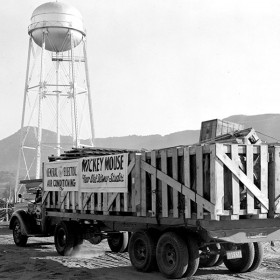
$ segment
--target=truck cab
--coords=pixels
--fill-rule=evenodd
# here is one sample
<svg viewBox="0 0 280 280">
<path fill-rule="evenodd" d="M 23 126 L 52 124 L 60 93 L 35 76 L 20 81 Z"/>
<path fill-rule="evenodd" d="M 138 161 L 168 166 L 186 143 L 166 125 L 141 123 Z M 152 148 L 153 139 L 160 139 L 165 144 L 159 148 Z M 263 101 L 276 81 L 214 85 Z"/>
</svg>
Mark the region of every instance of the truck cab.
<svg viewBox="0 0 280 280">
<path fill-rule="evenodd" d="M 19 182 L 26 188 L 21 188 L 22 192 L 18 194 L 17 200 L 14 207 L 14 211 L 10 221 L 9 228 L 13 230 L 13 236 L 15 244 L 19 246 L 25 246 L 27 242 L 28 236 L 48 236 L 45 231 L 42 221 L 43 217 L 42 216 L 42 179 L 35 179 L 31 180 L 23 180 Z"/>
</svg>

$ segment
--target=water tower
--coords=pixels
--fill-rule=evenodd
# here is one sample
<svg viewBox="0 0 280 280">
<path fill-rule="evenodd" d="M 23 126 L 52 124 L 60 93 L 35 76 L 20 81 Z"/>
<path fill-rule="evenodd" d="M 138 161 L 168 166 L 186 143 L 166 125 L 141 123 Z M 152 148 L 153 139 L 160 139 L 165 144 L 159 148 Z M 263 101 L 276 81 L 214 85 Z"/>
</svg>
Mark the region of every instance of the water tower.
<svg viewBox="0 0 280 280">
<path fill-rule="evenodd" d="M 15 195 L 19 190 L 18 179 L 27 179 L 40 178 L 41 172 L 42 151 L 45 151 L 48 155 L 53 154 L 60 155 L 60 152 L 71 147 L 87 146 L 93 146 L 94 134 L 94 129 L 86 48 L 86 33 L 80 12 L 75 8 L 67 4 L 59 2 L 50 2 L 41 5 L 33 11 L 31 23 L 28 28 L 29 42 L 23 105 L 21 128 L 20 148 L 18 162 L 17 177 Z M 49 130 L 54 132 L 47 134 Z"/>
</svg>

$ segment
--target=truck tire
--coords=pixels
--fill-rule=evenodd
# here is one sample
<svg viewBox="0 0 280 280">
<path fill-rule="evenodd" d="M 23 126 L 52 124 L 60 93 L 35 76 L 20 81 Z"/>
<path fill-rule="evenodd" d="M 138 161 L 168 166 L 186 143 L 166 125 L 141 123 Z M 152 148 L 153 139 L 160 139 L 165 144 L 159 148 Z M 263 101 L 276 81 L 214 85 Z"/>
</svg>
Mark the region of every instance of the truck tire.
<svg viewBox="0 0 280 280">
<path fill-rule="evenodd" d="M 13 235 L 14 243 L 18 246 L 22 247 L 26 246 L 28 238 L 27 235 L 22 234 L 21 229 L 21 223 L 18 218 L 16 218 L 13 224 Z"/>
<path fill-rule="evenodd" d="M 129 239 L 129 233 L 127 232 L 120 232 L 118 233 L 108 233 L 108 237 L 107 241 L 110 248 L 112 252 L 118 253 L 118 252 L 122 253 L 126 251 L 127 251 L 128 247 Z"/>
<path fill-rule="evenodd" d="M 263 260 L 263 258 L 264 252 L 262 243 L 258 242 L 254 242 L 253 244 L 254 244 L 255 253 L 253 263 L 251 267 L 250 267 L 248 271 L 250 272 L 254 271 L 259 268 Z"/>
<path fill-rule="evenodd" d="M 252 265 L 254 260 L 255 252 L 253 243 L 244 243 L 242 244 L 233 244 L 235 245 L 230 244 L 226 244 L 226 249 L 231 249 L 232 245 L 233 246 L 242 251 L 242 258 L 234 259 L 227 259 L 225 255 L 224 262 L 225 266 L 232 272 L 239 273 L 247 272 Z"/>
<path fill-rule="evenodd" d="M 73 231 L 75 235 L 74 241 L 73 254 L 76 254 L 80 251 L 81 247 L 82 243 L 83 245 L 83 237 L 82 232 L 81 232 L 79 223 L 75 222 L 69 223 L 71 223 L 70 227 L 75 230 Z"/>
<path fill-rule="evenodd" d="M 128 250 L 131 263 L 138 271 L 147 272 L 152 270 L 156 268 L 156 238 L 148 231 L 138 231 L 134 233 L 133 234 L 131 238 L 130 238 Z"/>
<path fill-rule="evenodd" d="M 159 239 L 156 249 L 156 256 L 158 267 L 161 273 L 162 273 L 168 278 L 181 278 L 187 271 L 189 259 L 188 248 L 186 241 L 181 237 L 177 234 L 173 232 L 165 232 Z"/>
<path fill-rule="evenodd" d="M 188 235 L 186 241 L 188 249 L 188 252 L 189 258 L 187 270 L 183 277 L 189 277 L 193 276 L 196 272 L 199 266 L 200 261 L 199 250 L 198 244 L 196 239 L 190 235 Z"/>
<path fill-rule="evenodd" d="M 73 249 L 75 245 L 75 238 L 76 240 L 75 232 L 73 228 L 69 222 L 61 222 L 59 223 L 58 223 L 55 229 L 54 238 L 55 246 L 58 253 L 59 254 L 63 256 L 69 256 L 73 253 Z"/>
<path fill-rule="evenodd" d="M 221 265 L 223 262 L 224 257 L 221 253 L 219 257 L 219 258 L 215 264 L 213 266 L 215 267 L 216 265 L 216 267 Z"/>
<path fill-rule="evenodd" d="M 206 245 L 201 248 L 202 253 L 200 257 L 200 266 L 203 267 L 213 267 L 218 262 L 220 255 L 218 252 L 221 248 L 221 246 L 219 243 L 216 243 L 212 244 Z"/>
</svg>

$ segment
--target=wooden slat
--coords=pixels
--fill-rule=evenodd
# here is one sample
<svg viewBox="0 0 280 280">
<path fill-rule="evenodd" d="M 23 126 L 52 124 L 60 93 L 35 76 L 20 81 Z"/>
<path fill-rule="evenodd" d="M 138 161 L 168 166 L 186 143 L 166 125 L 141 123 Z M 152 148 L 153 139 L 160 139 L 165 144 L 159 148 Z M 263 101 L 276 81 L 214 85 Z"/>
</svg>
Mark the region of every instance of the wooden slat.
<svg viewBox="0 0 280 280">
<path fill-rule="evenodd" d="M 70 192 L 67 192 L 65 200 L 65 209 L 69 210 L 70 208 Z"/>
<path fill-rule="evenodd" d="M 128 210 L 128 194 L 126 193 L 124 193 L 124 212 L 127 212 Z"/>
<path fill-rule="evenodd" d="M 233 174 L 232 175 L 232 210 L 233 215 L 238 215 L 240 210 L 240 194 L 239 181 L 237 177 Z M 239 166 L 239 160 L 238 149 L 238 145 L 233 144 L 231 147 L 232 148 L 231 153 L 232 161 L 236 164 L 234 165 Z"/>
<path fill-rule="evenodd" d="M 121 193 L 119 193 L 119 194 L 116 198 L 116 211 L 119 211 L 117 212 L 121 211 Z"/>
<path fill-rule="evenodd" d="M 172 148 L 172 176 L 174 180 L 178 181 L 178 161 L 177 148 Z M 173 188 L 173 216 L 174 218 L 178 218 L 179 217 L 178 204 L 178 192 L 177 190 Z"/>
<path fill-rule="evenodd" d="M 91 207 L 91 213 L 93 214 L 95 210 L 95 202 L 94 193 L 91 193 L 91 204 L 90 209 Z"/>
<path fill-rule="evenodd" d="M 147 188 L 146 183 L 146 173 L 145 171 L 140 169 L 141 171 L 140 179 L 141 197 L 141 203 L 140 201 L 141 207 L 141 216 L 146 216 L 147 203 L 146 202 L 146 193 Z M 141 156 L 141 160 L 144 161 L 146 161 L 146 153 L 144 152 L 142 152 Z M 137 166 L 141 164 L 141 161 L 138 161 L 138 157 L 136 160 L 137 162 Z"/>
<path fill-rule="evenodd" d="M 168 217 L 168 199 L 167 184 L 164 182 L 162 182 L 162 217 Z M 160 151 L 161 163 L 161 171 L 166 174 L 167 174 L 167 155 L 166 150 L 162 150 Z"/>
<path fill-rule="evenodd" d="M 203 155 L 202 146 L 197 146 L 196 155 L 196 190 L 198 195 L 202 197 L 203 197 Z M 198 204 L 197 205 L 197 219 L 203 219 L 203 209 L 202 205 Z"/>
<path fill-rule="evenodd" d="M 130 196 L 131 204 L 131 210 L 132 212 L 136 212 L 135 195 L 135 181 L 136 173 L 135 160 L 136 154 L 133 154 L 131 155 L 132 159 L 130 160 L 134 161 L 134 167 L 131 171 L 132 180 L 131 187 L 131 192 Z"/>
<path fill-rule="evenodd" d="M 188 188 L 190 188 L 190 158 L 189 147 L 185 147 L 184 150 L 184 185 Z M 185 196 L 185 218 L 191 218 L 191 202 L 188 196 Z"/>
<path fill-rule="evenodd" d="M 135 165 L 135 157 L 133 157 L 128 167 L 127 174 L 128 176 L 130 174 Z"/>
<path fill-rule="evenodd" d="M 82 206 L 83 198 L 82 192 L 78 191 L 80 192 L 77 192 L 78 206 L 78 210 L 82 210 L 83 204 Z"/>
<path fill-rule="evenodd" d="M 53 194 L 53 208 L 59 209 L 60 207 L 60 193 L 56 191 L 54 191 Z"/>
<path fill-rule="evenodd" d="M 141 216 L 141 173 L 140 169 L 141 159 L 141 155 L 136 155 L 135 164 L 135 171 L 136 171 L 134 175 L 135 183 L 135 203 L 137 216 Z"/>
<path fill-rule="evenodd" d="M 60 207 L 59 207 L 61 210 L 63 212 L 65 208 L 65 195 L 67 195 L 67 192 L 61 191 L 60 194 Z"/>
<path fill-rule="evenodd" d="M 157 202 L 157 187 L 156 185 L 157 181 L 156 174 L 152 174 L 151 181 L 152 200 L 152 216 L 155 216 L 157 213 L 157 206 L 156 208 Z M 151 165 L 156 168 L 156 153 L 157 152 L 153 151 L 151 153 Z"/>
<path fill-rule="evenodd" d="M 50 202 L 50 193 L 49 191 L 46 199 L 46 204 L 49 209 L 51 207 Z"/>
<path fill-rule="evenodd" d="M 97 196 L 97 211 L 102 211 L 102 197 L 101 193 L 98 193 Z"/>
<path fill-rule="evenodd" d="M 214 211 L 210 213 L 211 219 L 216 220 L 220 219 L 219 218 L 217 214 L 217 209 L 221 209 L 222 207 L 222 200 L 219 199 L 218 195 L 218 191 L 217 186 L 218 188 L 216 177 L 216 169 L 217 165 L 216 160 L 216 147 L 215 145 L 211 145 L 210 148 L 210 201 L 215 207 Z"/>
<path fill-rule="evenodd" d="M 110 210 L 112 206 L 114 201 L 115 201 L 116 197 L 119 196 L 119 193 L 112 193 L 108 201 L 108 210 Z"/>
<path fill-rule="evenodd" d="M 212 172 L 214 172 L 213 176 L 214 176 L 214 185 L 216 197 L 215 209 L 216 208 L 215 212 L 216 216 L 218 214 L 222 215 L 224 210 L 224 170 L 223 163 L 215 156 L 214 164 Z M 221 144 L 216 144 L 215 149 L 215 154 L 216 156 L 219 150 L 219 153 L 222 148 L 223 150 L 223 145 Z"/>
<path fill-rule="evenodd" d="M 246 174 L 249 180 L 253 183 L 254 183 L 254 175 L 253 171 L 254 171 L 253 152 L 253 146 L 249 145 L 247 145 L 246 156 Z M 253 214 L 254 212 L 254 197 L 252 193 L 247 189 L 247 214 Z"/>
<path fill-rule="evenodd" d="M 72 207 L 71 208 L 73 213 L 76 213 L 76 192 L 74 191 L 72 192 L 71 193 L 71 199 Z"/>
<path fill-rule="evenodd" d="M 275 214 L 279 214 L 280 212 L 280 147 L 276 146 L 274 146 L 270 148 L 271 158 L 269 165 L 270 165 L 269 170 L 269 189 L 270 209 L 270 218 L 274 218 Z"/>
<path fill-rule="evenodd" d="M 268 197 L 268 156 L 268 147 L 264 145 L 260 145 L 260 186 L 262 194 L 264 194 L 264 196 Z M 267 213 L 267 209 L 261 205 L 261 213 Z"/>
<path fill-rule="evenodd" d="M 89 193 L 82 193 L 82 202 L 83 200 L 82 206 L 83 204 L 82 209 L 84 211 L 88 210 L 87 209 L 88 194 Z"/>
<path fill-rule="evenodd" d="M 108 215 L 108 193 L 103 193 L 103 202 L 102 206 L 103 214 Z"/>
<path fill-rule="evenodd" d="M 49 193 L 51 192 L 47 191 L 43 193 L 42 200 L 42 206 L 46 201 L 46 205 L 48 205 L 48 203 L 47 199 L 49 198 Z"/>
<path fill-rule="evenodd" d="M 267 210 L 268 208 L 268 200 L 267 195 L 262 194 L 262 193 L 247 177 L 244 173 L 244 172 L 239 169 L 239 167 L 236 167 L 236 166 L 228 156 L 224 153 L 222 149 L 217 149 L 217 156 L 238 178 L 253 194 L 261 203 Z M 218 143 L 217 146 L 218 148 Z"/>
</svg>

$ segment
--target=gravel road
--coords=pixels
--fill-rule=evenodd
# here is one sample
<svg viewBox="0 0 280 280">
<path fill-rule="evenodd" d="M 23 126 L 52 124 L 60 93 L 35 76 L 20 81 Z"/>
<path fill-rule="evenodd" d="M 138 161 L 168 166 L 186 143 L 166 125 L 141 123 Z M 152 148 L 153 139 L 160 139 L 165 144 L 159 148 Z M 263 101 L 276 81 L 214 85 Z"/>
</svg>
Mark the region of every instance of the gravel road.
<svg viewBox="0 0 280 280">
<path fill-rule="evenodd" d="M 0 224 L 0 279 L 64 279 L 80 279 L 84 280 L 89 279 L 112 280 L 110 279 L 123 280 L 131 280 L 135 279 L 150 280 L 165 279 L 159 272 L 147 273 L 142 273 L 138 272 L 132 267 L 127 253 L 111 253 L 105 240 L 98 245 L 93 245 L 85 241 L 80 251 L 76 256 L 70 257 L 63 257 L 57 254 L 53 241 L 53 237 L 45 238 L 30 238 L 26 247 L 17 247 L 13 242 L 12 232 L 8 228 L 8 226 Z M 259 280 L 280 279 L 280 257 L 278 252 L 280 252 L 280 242 L 276 242 L 275 247 L 271 247 L 269 243 L 265 243 L 265 256 L 262 266 L 255 272 L 240 274 L 233 274 L 228 271 L 224 265 L 216 268 L 207 268 L 199 269 L 195 276 L 188 279 L 213 280 L 238 279 L 250 279 Z"/>
</svg>

